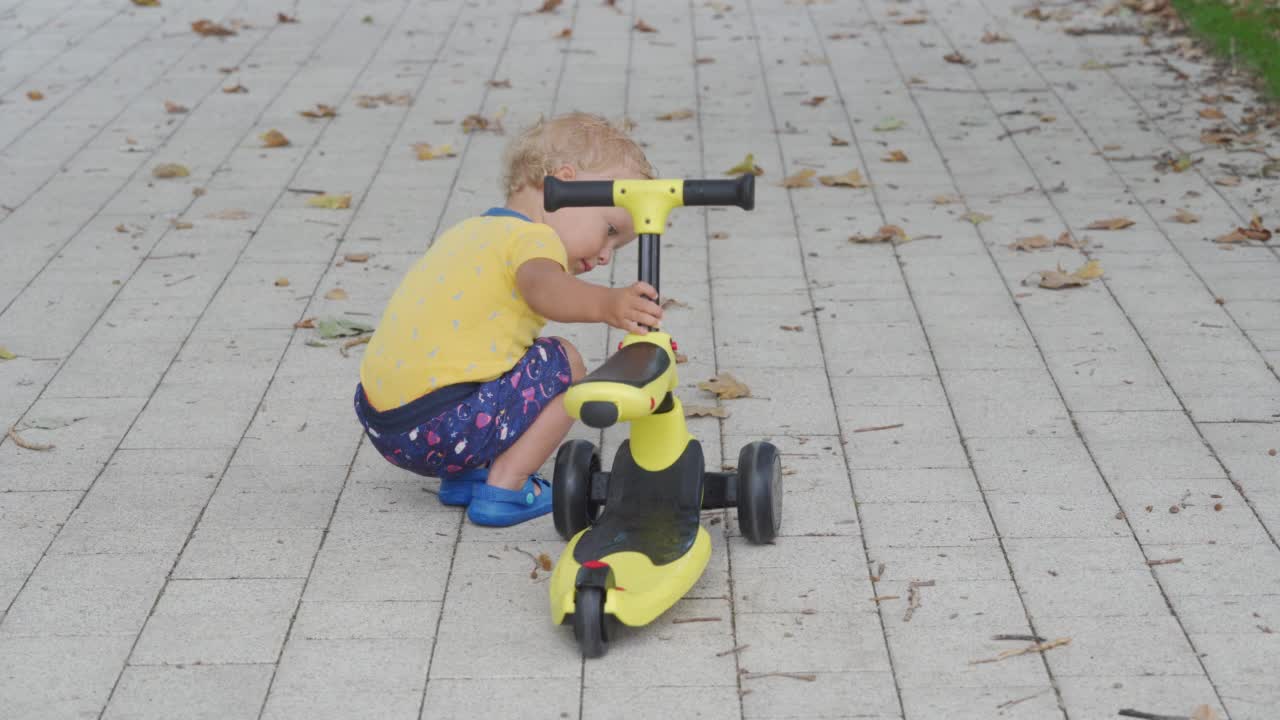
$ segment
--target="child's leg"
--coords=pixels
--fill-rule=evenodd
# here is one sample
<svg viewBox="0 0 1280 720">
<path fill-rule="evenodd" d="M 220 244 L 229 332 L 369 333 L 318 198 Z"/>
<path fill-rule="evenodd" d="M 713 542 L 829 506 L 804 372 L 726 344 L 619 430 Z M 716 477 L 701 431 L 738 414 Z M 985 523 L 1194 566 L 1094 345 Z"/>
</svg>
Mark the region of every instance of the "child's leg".
<svg viewBox="0 0 1280 720">
<path fill-rule="evenodd" d="M 522 488 L 530 475 L 537 471 L 567 435 L 574 421 L 564 408 L 563 394 L 548 402 L 527 430 L 506 450 L 494 459 L 490 467 L 487 484 L 514 491 Z M 586 370 L 580 354 L 566 339 L 556 337 L 568 357 L 574 383 L 586 375 Z"/>
</svg>

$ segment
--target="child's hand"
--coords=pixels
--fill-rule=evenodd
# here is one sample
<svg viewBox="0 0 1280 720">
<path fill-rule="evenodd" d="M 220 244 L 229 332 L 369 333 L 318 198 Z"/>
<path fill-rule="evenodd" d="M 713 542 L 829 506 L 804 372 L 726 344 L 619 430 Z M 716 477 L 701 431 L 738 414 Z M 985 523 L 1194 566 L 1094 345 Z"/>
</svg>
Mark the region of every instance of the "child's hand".
<svg viewBox="0 0 1280 720">
<path fill-rule="evenodd" d="M 641 335 L 648 333 L 647 328 L 657 328 L 663 315 L 661 307 L 655 302 L 658 293 L 651 285 L 639 281 L 628 287 L 610 289 L 604 319 L 609 325 L 621 330 Z"/>
</svg>

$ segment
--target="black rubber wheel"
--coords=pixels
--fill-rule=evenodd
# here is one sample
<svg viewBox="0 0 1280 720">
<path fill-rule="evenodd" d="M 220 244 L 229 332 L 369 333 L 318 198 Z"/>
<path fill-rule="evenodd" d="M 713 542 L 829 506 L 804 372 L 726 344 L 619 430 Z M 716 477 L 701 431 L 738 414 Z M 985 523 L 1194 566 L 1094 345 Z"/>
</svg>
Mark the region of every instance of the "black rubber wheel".
<svg viewBox="0 0 1280 720">
<path fill-rule="evenodd" d="M 593 475 L 600 470 L 600 458 L 594 444 L 586 440 L 574 439 L 563 444 L 557 454 L 554 468 L 552 494 L 552 511 L 555 529 L 566 542 L 579 532 L 592 524 L 599 512 L 599 504 L 591 502 L 591 484 Z"/>
<path fill-rule="evenodd" d="M 767 544 L 774 540 L 781 525 L 782 477 L 780 455 L 775 446 L 767 442 L 760 441 L 747 444 L 740 452 L 737 470 L 737 493 L 738 525 L 743 536 L 752 544 Z"/>
<path fill-rule="evenodd" d="M 607 649 L 606 617 L 604 611 L 605 592 L 599 587 L 582 587 L 577 590 L 575 596 L 575 611 L 573 615 L 573 624 L 574 634 L 584 658 L 597 658 L 603 656 Z"/>
</svg>

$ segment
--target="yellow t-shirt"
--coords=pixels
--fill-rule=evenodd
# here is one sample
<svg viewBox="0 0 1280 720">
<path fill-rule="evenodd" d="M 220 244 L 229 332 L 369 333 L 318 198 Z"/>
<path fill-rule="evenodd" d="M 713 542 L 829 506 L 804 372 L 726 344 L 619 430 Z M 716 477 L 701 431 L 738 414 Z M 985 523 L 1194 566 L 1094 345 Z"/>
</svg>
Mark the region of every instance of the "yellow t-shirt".
<svg viewBox="0 0 1280 720">
<path fill-rule="evenodd" d="M 514 273 L 525 261 L 545 257 L 567 267 L 566 249 L 552 227 L 507 215 L 488 215 L 467 219 L 444 232 L 408 272 L 388 304 L 364 354 L 360 372 L 362 385 L 371 405 L 380 412 L 400 407 L 442 386 L 464 382 L 485 382 L 496 378 L 512 368 L 537 337 L 547 320 L 531 310 L 518 291 Z"/>
</svg>

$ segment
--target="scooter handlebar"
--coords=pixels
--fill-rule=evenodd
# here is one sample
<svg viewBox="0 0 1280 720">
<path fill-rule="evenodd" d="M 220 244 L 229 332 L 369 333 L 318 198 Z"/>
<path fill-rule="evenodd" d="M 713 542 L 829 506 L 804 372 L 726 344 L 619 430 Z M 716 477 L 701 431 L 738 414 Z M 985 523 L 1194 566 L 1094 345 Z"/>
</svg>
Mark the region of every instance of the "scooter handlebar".
<svg viewBox="0 0 1280 720">
<path fill-rule="evenodd" d="M 754 175 L 747 173 L 733 180 L 686 180 L 682 181 L 682 205 L 688 206 L 733 205 L 751 211 L 754 206 Z M 606 207 L 615 205 L 614 181 L 563 181 L 548 175 L 544 180 L 544 209 L 549 212 L 566 207 Z M 653 180 L 656 186 L 670 181 Z"/>
<path fill-rule="evenodd" d="M 683 184 L 683 201 L 685 206 L 720 206 L 727 205 L 736 206 L 748 211 L 754 209 L 754 174 L 745 173 L 736 179 L 730 180 L 686 180 Z"/>
</svg>

